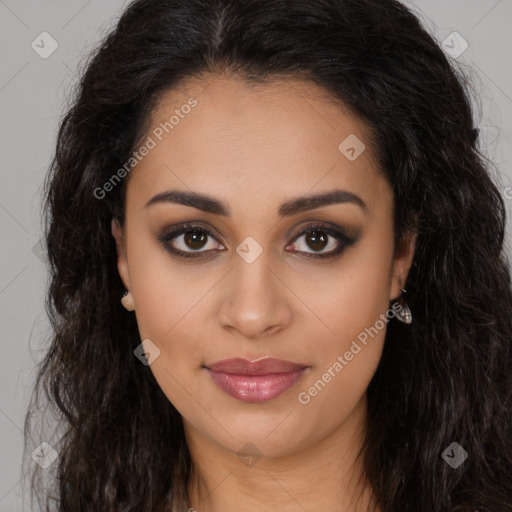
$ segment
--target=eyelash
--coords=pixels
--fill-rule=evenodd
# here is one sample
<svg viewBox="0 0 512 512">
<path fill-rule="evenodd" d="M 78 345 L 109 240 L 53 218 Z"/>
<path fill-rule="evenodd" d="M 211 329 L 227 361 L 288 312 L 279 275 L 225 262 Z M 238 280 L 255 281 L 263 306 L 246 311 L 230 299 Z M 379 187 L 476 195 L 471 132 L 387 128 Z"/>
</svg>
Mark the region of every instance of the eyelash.
<svg viewBox="0 0 512 512">
<path fill-rule="evenodd" d="M 186 223 L 158 237 L 158 241 L 163 245 L 165 249 L 180 259 L 201 258 L 206 254 L 217 250 L 200 250 L 188 252 L 173 248 L 170 243 L 173 239 L 188 232 L 194 231 L 203 234 L 218 241 L 216 236 L 210 230 L 203 226 L 191 223 Z M 340 244 L 338 248 L 327 253 L 318 253 L 318 254 L 301 251 L 295 251 L 306 255 L 311 258 L 322 258 L 324 259 L 331 258 L 340 254 L 348 247 L 356 242 L 356 238 L 350 237 L 341 229 L 336 229 L 324 224 L 316 223 L 305 226 L 293 239 L 293 243 L 302 236 L 313 231 L 320 231 L 335 238 Z"/>
</svg>

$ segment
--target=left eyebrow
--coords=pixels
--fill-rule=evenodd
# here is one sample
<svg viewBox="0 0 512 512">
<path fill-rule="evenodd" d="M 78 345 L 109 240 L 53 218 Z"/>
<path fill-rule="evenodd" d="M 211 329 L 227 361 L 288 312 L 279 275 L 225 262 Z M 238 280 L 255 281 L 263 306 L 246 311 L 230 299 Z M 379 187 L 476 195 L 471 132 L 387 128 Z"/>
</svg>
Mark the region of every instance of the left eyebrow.
<svg viewBox="0 0 512 512">
<path fill-rule="evenodd" d="M 305 196 L 295 198 L 284 203 L 280 206 L 278 212 L 281 217 L 295 215 L 307 211 L 332 204 L 352 203 L 360 206 L 363 210 L 367 211 L 367 206 L 363 199 L 351 192 L 346 190 L 336 189 L 335 190 L 315 195 Z"/>
<path fill-rule="evenodd" d="M 286 217 L 332 204 L 352 203 L 357 205 L 366 211 L 367 207 L 366 203 L 357 195 L 347 190 L 336 189 L 331 191 L 315 195 L 303 196 L 292 199 L 281 204 L 278 210 L 279 217 Z M 224 202 L 211 196 L 195 192 L 175 190 L 170 190 L 156 195 L 146 203 L 145 208 L 158 203 L 174 203 L 192 207 L 208 213 L 230 217 L 231 213 L 230 207 Z"/>
</svg>

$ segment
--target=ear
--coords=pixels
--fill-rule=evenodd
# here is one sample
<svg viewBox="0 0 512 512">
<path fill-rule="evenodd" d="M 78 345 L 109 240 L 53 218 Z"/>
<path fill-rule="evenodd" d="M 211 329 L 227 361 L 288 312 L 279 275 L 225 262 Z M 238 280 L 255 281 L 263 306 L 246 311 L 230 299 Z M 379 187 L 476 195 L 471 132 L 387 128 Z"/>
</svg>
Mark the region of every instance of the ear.
<svg viewBox="0 0 512 512">
<path fill-rule="evenodd" d="M 113 216 L 111 226 L 112 234 L 116 242 L 117 256 L 117 266 L 119 274 L 127 290 L 130 290 L 130 284 L 128 267 L 125 244 L 124 235 L 123 230 L 118 219 Z"/>
<path fill-rule="evenodd" d="M 396 299 L 400 296 L 400 291 L 404 288 L 414 256 L 417 236 L 417 233 L 407 230 L 403 235 L 397 246 L 393 263 L 390 291 L 390 301 Z"/>
</svg>

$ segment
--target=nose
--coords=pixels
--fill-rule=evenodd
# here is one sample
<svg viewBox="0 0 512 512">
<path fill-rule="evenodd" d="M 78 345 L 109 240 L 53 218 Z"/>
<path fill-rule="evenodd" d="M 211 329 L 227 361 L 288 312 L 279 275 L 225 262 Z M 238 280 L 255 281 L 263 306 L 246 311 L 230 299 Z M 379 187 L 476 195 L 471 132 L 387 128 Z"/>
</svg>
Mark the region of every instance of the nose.
<svg viewBox="0 0 512 512">
<path fill-rule="evenodd" d="M 267 256 L 268 252 L 264 251 L 255 261 L 249 263 L 237 255 L 234 258 L 234 267 L 228 275 L 223 288 L 218 313 L 218 321 L 223 328 L 244 338 L 254 340 L 265 338 L 288 327 L 292 319 L 292 313 L 290 301 L 293 295 L 279 274 L 278 266 L 273 267 Z"/>
</svg>

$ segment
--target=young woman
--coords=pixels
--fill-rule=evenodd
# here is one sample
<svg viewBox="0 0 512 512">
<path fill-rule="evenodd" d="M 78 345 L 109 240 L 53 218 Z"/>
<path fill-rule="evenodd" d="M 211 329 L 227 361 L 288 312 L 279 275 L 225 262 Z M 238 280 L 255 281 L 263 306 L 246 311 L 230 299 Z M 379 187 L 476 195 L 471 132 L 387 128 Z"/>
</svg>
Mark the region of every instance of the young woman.
<svg viewBox="0 0 512 512">
<path fill-rule="evenodd" d="M 505 209 L 501 195 L 490 176 L 491 163 L 479 152 L 467 81 L 408 9 L 394 0 L 138 0 L 131 3 L 88 63 L 69 111 L 63 119 L 46 188 L 47 241 L 51 278 L 47 306 L 53 329 L 52 343 L 39 371 L 35 399 L 41 391 L 59 413 L 60 437 L 34 436 L 54 456 L 50 464 L 35 464 L 31 483 L 41 504 L 59 511 L 256 511 L 512 512 L 512 303 L 510 271 L 504 250 Z M 30 410 L 25 425 L 39 426 Z M 51 485 L 41 487 L 41 478 L 51 476 Z"/>
</svg>

